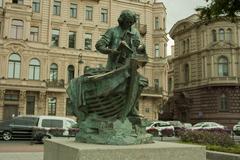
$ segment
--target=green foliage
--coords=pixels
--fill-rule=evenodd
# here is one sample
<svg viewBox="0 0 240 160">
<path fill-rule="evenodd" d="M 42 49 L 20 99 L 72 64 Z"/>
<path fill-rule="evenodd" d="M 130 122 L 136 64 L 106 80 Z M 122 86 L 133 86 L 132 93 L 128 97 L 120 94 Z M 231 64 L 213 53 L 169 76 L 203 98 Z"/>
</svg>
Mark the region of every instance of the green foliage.
<svg viewBox="0 0 240 160">
<path fill-rule="evenodd" d="M 216 151 L 223 152 L 231 153 L 240 154 L 240 145 L 235 145 L 231 147 L 225 147 L 214 145 L 207 145 L 206 148 L 208 150 Z"/>
<path fill-rule="evenodd" d="M 229 147 L 234 146 L 234 142 L 228 133 L 223 131 L 222 132 L 218 131 L 218 132 L 200 130 L 191 131 L 193 130 L 188 130 L 180 133 L 180 137 L 183 142 L 192 143 L 200 144 L 205 145 L 215 145 L 225 147 Z"/>
<path fill-rule="evenodd" d="M 240 13 L 240 0 L 211 0 L 211 3 L 204 7 L 200 7 L 195 10 L 201 12 L 201 18 L 204 19 L 211 20 L 209 19 L 215 18 L 221 16 L 225 16 L 229 17 L 234 21 L 235 16 L 236 18 L 237 13 Z M 206 0 L 207 2 L 210 0 Z"/>
</svg>

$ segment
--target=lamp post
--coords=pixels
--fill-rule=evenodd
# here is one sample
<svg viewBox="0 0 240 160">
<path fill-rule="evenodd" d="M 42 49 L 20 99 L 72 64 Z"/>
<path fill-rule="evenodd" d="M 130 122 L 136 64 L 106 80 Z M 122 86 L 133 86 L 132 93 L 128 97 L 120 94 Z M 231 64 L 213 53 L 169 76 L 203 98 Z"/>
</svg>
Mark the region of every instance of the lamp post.
<svg viewBox="0 0 240 160">
<path fill-rule="evenodd" d="M 82 51 L 81 53 L 82 49 L 79 49 L 78 62 L 78 78 L 80 75 L 80 65 L 84 63 L 84 61 L 82 59 Z"/>
</svg>

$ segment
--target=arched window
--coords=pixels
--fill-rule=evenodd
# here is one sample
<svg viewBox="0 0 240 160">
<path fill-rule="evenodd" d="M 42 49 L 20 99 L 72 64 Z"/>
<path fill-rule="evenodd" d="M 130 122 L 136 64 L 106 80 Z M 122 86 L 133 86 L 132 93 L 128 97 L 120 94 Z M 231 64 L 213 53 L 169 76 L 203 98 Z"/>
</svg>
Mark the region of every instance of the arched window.
<svg viewBox="0 0 240 160">
<path fill-rule="evenodd" d="M 189 64 L 185 64 L 184 67 L 184 78 L 185 82 L 189 82 Z"/>
<path fill-rule="evenodd" d="M 185 40 L 183 40 L 182 45 L 182 52 L 184 55 L 186 47 L 186 43 Z"/>
<path fill-rule="evenodd" d="M 10 55 L 8 65 L 8 78 L 20 78 L 21 63 L 21 59 L 19 55 L 15 53 L 14 53 Z"/>
<path fill-rule="evenodd" d="M 228 61 L 227 57 L 223 56 L 221 56 L 218 61 L 218 75 L 221 76 L 228 76 Z"/>
<path fill-rule="evenodd" d="M 160 48 L 159 44 L 155 44 L 155 57 L 160 57 Z"/>
<path fill-rule="evenodd" d="M 68 68 L 68 82 L 72 81 L 70 80 L 74 78 L 74 66 L 73 65 L 69 65 Z"/>
<path fill-rule="evenodd" d="M 225 33 L 224 29 L 219 29 L 219 40 L 221 41 L 225 40 Z"/>
<path fill-rule="evenodd" d="M 227 96 L 224 94 L 223 93 L 220 97 L 220 111 L 227 111 L 228 110 L 227 103 Z"/>
<path fill-rule="evenodd" d="M 217 35 L 216 30 L 212 30 L 212 41 L 215 42 L 217 41 Z"/>
<path fill-rule="evenodd" d="M 39 60 L 34 58 L 35 59 L 31 59 L 29 66 L 29 79 L 32 80 L 39 80 L 40 78 L 40 64 Z"/>
<path fill-rule="evenodd" d="M 53 63 L 52 65 L 51 63 L 50 70 L 50 81 L 54 81 L 58 79 L 58 68 L 57 64 Z"/>
<path fill-rule="evenodd" d="M 186 47 L 187 53 L 189 53 L 190 47 L 190 42 L 188 38 L 187 41 Z"/>
<path fill-rule="evenodd" d="M 11 29 L 11 38 L 18 39 L 22 39 L 23 37 L 23 28 L 24 24 L 22 20 L 12 20 Z"/>
<path fill-rule="evenodd" d="M 233 41 L 232 40 L 232 31 L 229 27 L 226 32 L 226 40 L 229 42 Z"/>
</svg>

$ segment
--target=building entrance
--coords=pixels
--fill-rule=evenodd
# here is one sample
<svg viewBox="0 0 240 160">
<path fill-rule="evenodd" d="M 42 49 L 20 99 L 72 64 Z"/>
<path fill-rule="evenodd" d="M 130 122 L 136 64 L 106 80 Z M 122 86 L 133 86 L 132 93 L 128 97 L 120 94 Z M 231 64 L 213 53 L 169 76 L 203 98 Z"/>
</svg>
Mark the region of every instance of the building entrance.
<svg viewBox="0 0 240 160">
<path fill-rule="evenodd" d="M 18 105 L 4 105 L 3 114 L 3 121 L 9 120 L 18 115 Z"/>
</svg>

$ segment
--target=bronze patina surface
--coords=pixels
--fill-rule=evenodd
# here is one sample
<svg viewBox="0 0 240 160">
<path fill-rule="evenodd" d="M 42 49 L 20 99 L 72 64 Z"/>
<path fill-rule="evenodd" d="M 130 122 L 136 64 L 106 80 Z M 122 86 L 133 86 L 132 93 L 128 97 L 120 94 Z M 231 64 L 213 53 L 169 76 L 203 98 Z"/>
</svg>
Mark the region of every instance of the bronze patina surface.
<svg viewBox="0 0 240 160">
<path fill-rule="evenodd" d="M 108 55 L 108 59 L 106 67 L 96 68 L 85 67 L 83 75 L 72 80 L 67 90 L 71 103 L 71 107 L 74 115 L 77 116 L 80 130 L 76 137 L 76 141 L 89 143 L 110 144 L 116 144 L 120 145 L 129 144 L 138 144 L 151 142 L 151 136 L 145 132 L 145 128 L 146 124 L 142 117 L 138 115 L 138 101 L 143 88 L 148 85 L 148 80 L 142 76 L 137 71 L 137 69 L 144 66 L 147 62 L 147 56 L 144 44 L 142 44 L 141 37 L 138 30 L 133 26 L 136 21 L 136 15 L 132 11 L 124 10 L 118 19 L 119 26 L 108 29 L 106 32 L 96 44 L 96 49 L 100 52 Z"/>
</svg>

